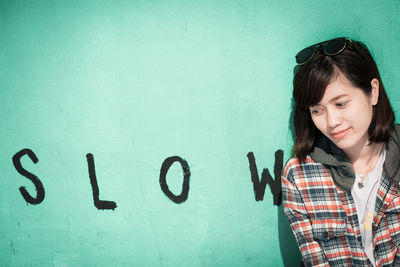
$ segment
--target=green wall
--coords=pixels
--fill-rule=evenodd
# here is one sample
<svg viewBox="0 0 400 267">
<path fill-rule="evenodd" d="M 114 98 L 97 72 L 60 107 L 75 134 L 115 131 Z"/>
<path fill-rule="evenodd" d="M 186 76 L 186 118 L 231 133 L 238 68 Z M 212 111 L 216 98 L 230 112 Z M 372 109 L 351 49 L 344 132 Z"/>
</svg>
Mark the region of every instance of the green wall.
<svg viewBox="0 0 400 267">
<path fill-rule="evenodd" d="M 330 38 L 344 36 L 363 41 L 372 49 L 397 116 L 400 109 L 400 1 L 215 1 L 2 1 L 0 6 L 0 266 L 299 266 L 299 253 L 281 208 L 273 205 L 273 197 L 268 184 L 262 201 L 256 201 L 251 178 L 247 154 L 253 151 L 260 176 L 263 168 L 268 168 L 273 178 L 274 152 L 281 148 L 287 161 L 293 140 L 289 124 L 291 108 L 292 74 L 296 52 L 306 46 Z M 178 204 L 169 199 L 162 190 L 159 182 L 161 167 L 166 158 L 176 155 L 186 160 L 190 169 L 190 188 L 186 201 Z M 26 154 L 21 160 L 22 167 L 39 178 L 45 190 L 44 200 L 36 205 L 28 204 L 18 189 L 23 185 L 32 197 L 37 197 L 34 183 L 17 172 L 12 157 L 24 148 L 32 149 L 39 161 L 35 164 Z M 93 155 L 101 200 L 115 201 L 116 209 L 101 210 L 95 207 L 86 156 L 89 152 Z M 179 163 L 173 163 L 165 178 L 172 193 L 178 196 L 182 190 L 183 172 Z"/>
</svg>

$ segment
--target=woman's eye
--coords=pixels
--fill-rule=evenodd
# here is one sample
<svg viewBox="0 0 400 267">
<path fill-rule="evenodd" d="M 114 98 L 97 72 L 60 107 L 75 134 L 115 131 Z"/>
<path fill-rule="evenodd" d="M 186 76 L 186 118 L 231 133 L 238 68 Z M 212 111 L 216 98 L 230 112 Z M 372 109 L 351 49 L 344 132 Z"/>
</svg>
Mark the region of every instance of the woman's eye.
<svg viewBox="0 0 400 267">
<path fill-rule="evenodd" d="M 343 102 L 340 102 L 336 103 L 336 106 L 339 107 L 344 107 L 347 103 L 347 101 Z"/>
<path fill-rule="evenodd" d="M 316 115 L 320 113 L 320 110 L 316 109 L 311 109 L 311 114 Z"/>
</svg>

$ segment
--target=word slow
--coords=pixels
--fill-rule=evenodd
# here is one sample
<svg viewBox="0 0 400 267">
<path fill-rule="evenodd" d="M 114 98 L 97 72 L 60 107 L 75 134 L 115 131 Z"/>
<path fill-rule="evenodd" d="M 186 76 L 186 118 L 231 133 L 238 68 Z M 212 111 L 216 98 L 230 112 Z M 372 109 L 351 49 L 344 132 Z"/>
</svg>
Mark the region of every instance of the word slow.
<svg viewBox="0 0 400 267">
<path fill-rule="evenodd" d="M 161 167 L 159 179 L 159 183 L 162 191 L 169 199 L 175 203 L 180 204 L 187 200 L 189 193 L 191 172 L 187 161 L 178 156 L 171 156 L 164 160 Z M 247 156 L 249 164 L 250 175 L 256 201 L 262 201 L 264 196 L 267 183 L 273 196 L 273 204 L 277 206 L 281 205 L 281 175 L 283 167 L 283 151 L 278 149 L 275 153 L 274 174 L 273 179 L 268 169 L 264 168 L 261 174 L 261 179 L 260 179 L 253 152 L 249 152 Z M 42 182 L 38 177 L 25 169 L 21 163 L 21 158 L 26 155 L 36 164 L 39 161 L 36 155 L 31 149 L 25 148 L 16 153 L 12 158 L 13 164 L 18 173 L 30 180 L 34 184 L 36 191 L 36 195 L 34 198 L 23 185 L 19 189 L 20 193 L 27 203 L 34 205 L 40 204 L 45 199 L 45 190 Z M 100 193 L 95 170 L 94 156 L 89 152 L 86 156 L 88 167 L 89 178 L 92 190 L 94 205 L 98 210 L 114 210 L 117 206 L 117 202 L 106 200 L 100 200 Z M 177 195 L 170 191 L 167 182 L 167 175 L 169 168 L 176 162 L 180 163 L 183 173 L 182 192 Z"/>
</svg>

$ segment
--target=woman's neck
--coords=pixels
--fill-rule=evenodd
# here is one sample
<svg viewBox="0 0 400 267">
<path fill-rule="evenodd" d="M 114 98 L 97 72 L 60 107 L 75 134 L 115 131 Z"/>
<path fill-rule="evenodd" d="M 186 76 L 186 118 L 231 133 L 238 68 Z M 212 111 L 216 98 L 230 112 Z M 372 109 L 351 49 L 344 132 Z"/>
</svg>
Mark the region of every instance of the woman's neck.
<svg viewBox="0 0 400 267">
<path fill-rule="evenodd" d="M 374 168 L 380 156 L 383 147 L 383 143 L 370 143 L 372 144 L 367 144 L 362 147 L 359 151 L 353 151 L 353 153 L 346 153 L 346 154 L 349 158 L 350 162 L 351 162 L 356 173 L 365 175 L 372 171 Z"/>
</svg>

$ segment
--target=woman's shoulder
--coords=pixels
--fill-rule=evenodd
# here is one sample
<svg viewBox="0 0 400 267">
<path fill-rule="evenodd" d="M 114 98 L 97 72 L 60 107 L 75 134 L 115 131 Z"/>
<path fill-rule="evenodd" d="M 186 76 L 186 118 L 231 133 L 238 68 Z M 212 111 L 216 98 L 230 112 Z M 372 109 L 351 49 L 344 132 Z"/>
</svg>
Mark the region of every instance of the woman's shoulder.
<svg viewBox="0 0 400 267">
<path fill-rule="evenodd" d="M 293 156 L 287 160 L 286 165 L 285 163 L 284 171 L 288 169 L 302 167 L 311 164 L 315 164 L 315 162 L 308 154 L 305 159 L 305 160 L 302 161 L 295 155 Z"/>
<path fill-rule="evenodd" d="M 287 161 L 283 170 L 283 176 L 285 177 L 294 175 L 295 176 L 302 176 L 306 172 L 311 172 L 316 169 L 314 168 L 322 168 L 322 164 L 316 162 L 309 156 L 308 156 L 304 159 L 306 160 L 300 161 L 300 159 L 294 155 Z"/>
</svg>

